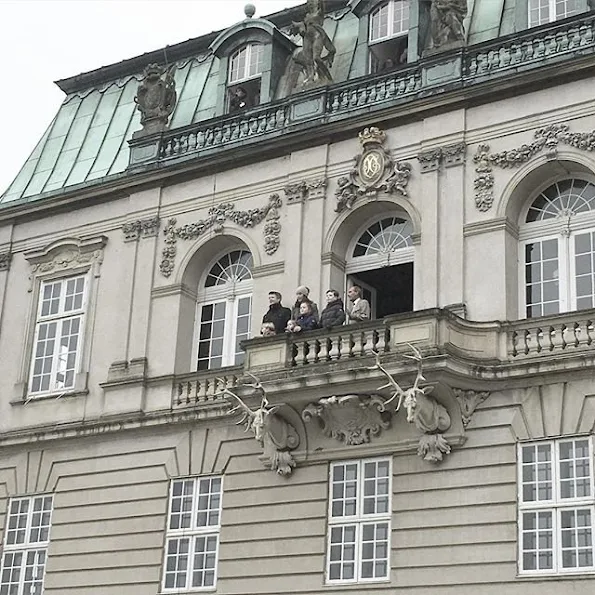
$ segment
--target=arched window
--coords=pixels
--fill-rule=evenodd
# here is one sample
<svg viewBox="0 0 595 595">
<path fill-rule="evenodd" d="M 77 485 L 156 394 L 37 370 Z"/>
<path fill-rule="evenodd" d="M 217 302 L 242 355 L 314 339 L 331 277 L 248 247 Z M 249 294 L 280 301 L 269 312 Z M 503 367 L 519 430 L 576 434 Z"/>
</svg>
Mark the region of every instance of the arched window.
<svg viewBox="0 0 595 595">
<path fill-rule="evenodd" d="M 520 233 L 523 256 L 522 285 L 523 291 L 522 302 L 525 316 L 529 318 L 594 307 L 595 303 L 595 184 L 585 180 L 573 178 L 558 181 L 539 193 L 529 206 Z"/>
<path fill-rule="evenodd" d="M 363 289 L 365 298 L 370 302 L 373 318 L 380 318 L 390 314 L 413 310 L 413 267 L 414 251 L 412 237 L 413 228 L 410 221 L 395 215 L 385 216 L 367 223 L 356 235 L 349 249 L 346 268 L 350 284 L 359 284 Z"/>
<path fill-rule="evenodd" d="M 375 73 L 389 70 L 407 61 L 407 42 L 409 26 L 409 0 L 392 0 L 380 5 L 369 15 L 369 38 L 370 60 L 370 72 Z"/>
<path fill-rule="evenodd" d="M 240 347 L 240 342 L 249 337 L 251 317 L 252 269 L 253 262 L 251 252 L 244 250 L 234 250 L 221 257 L 209 270 L 202 289 L 199 293 L 197 320 L 197 369 L 202 370 L 242 364 L 245 355 Z"/>
</svg>

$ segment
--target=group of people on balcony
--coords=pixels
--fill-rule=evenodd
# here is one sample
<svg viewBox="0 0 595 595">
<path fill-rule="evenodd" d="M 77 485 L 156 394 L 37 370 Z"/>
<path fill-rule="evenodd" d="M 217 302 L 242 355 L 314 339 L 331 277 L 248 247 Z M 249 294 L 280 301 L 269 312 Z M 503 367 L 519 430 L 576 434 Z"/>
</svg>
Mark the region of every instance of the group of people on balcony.
<svg viewBox="0 0 595 595">
<path fill-rule="evenodd" d="M 317 304 L 309 298 L 310 289 L 305 286 L 298 287 L 296 291 L 296 301 L 292 308 L 284 307 L 281 303 L 282 297 L 280 293 L 274 290 L 268 293 L 269 308 L 262 318 L 261 336 L 271 336 L 284 333 L 294 333 L 321 328 L 328 329 L 348 323 L 362 322 L 370 319 L 370 305 L 362 296 L 362 288 L 355 284 L 347 290 L 347 296 L 351 305 L 346 309 L 338 291 L 330 288 L 326 293 L 327 304 L 320 314 Z"/>
</svg>

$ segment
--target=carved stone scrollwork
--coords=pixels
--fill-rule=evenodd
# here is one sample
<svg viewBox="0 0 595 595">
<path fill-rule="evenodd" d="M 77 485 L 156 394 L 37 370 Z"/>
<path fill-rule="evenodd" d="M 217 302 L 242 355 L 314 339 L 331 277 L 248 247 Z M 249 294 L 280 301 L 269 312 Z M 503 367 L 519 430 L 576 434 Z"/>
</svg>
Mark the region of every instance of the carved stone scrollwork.
<svg viewBox="0 0 595 595">
<path fill-rule="evenodd" d="M 391 414 L 386 410 L 383 398 L 377 395 L 348 395 L 339 397 L 335 396 L 320 399 L 315 403 L 310 404 L 302 411 L 302 417 L 306 422 L 310 421 L 315 417 L 319 417 L 324 435 L 337 439 L 347 445 L 358 445 L 370 442 L 372 436 L 377 436 L 384 429 L 389 428 Z"/>
<path fill-rule="evenodd" d="M 472 416 L 478 405 L 487 399 L 490 394 L 488 391 L 476 391 L 459 389 L 455 388 L 453 391 L 460 406 L 463 426 L 466 428 L 470 422 Z"/>
<path fill-rule="evenodd" d="M 495 153 L 490 153 L 488 144 L 483 143 L 479 145 L 473 160 L 476 165 L 476 177 L 474 181 L 476 206 L 481 211 L 486 211 L 490 209 L 493 203 L 493 195 L 494 177 L 492 167 L 509 168 L 516 167 L 530 160 L 534 155 L 545 151 L 548 158 L 553 159 L 557 158 L 557 151 L 559 144 L 570 146 L 583 151 L 595 152 L 595 131 L 585 132 L 570 132 L 567 124 L 552 124 L 535 131 L 533 142 L 521 145 L 520 147 Z"/>
<path fill-rule="evenodd" d="M 0 253 L 0 271 L 7 271 L 9 270 L 12 257 L 12 255 L 9 251 L 5 253 Z"/>
<path fill-rule="evenodd" d="M 464 162 L 464 158 L 466 151 L 466 145 L 463 141 L 455 144 L 432 148 L 419 153 L 417 157 L 421 167 L 421 173 L 425 173 L 439 169 L 442 163 L 446 167 L 450 167 L 460 165 Z"/>
<path fill-rule="evenodd" d="M 158 233 L 160 222 L 159 217 L 151 217 L 153 218 L 141 219 L 125 223 L 122 227 L 125 242 L 137 241 L 141 238 L 155 237 Z"/>
<path fill-rule="evenodd" d="M 173 218 L 169 219 L 167 226 L 164 228 L 165 246 L 162 251 L 162 259 L 160 265 L 160 270 L 163 276 L 168 277 L 172 274 L 175 266 L 175 259 L 177 252 L 177 239 L 188 240 L 196 239 L 209 231 L 219 233 L 223 231 L 225 222 L 229 221 L 245 228 L 251 228 L 266 220 L 264 228 L 264 247 L 266 254 L 273 255 L 279 247 L 281 227 L 278 209 L 282 206 L 282 202 L 278 194 L 271 194 L 267 205 L 262 207 L 245 211 L 236 211 L 234 203 L 222 203 L 209 209 L 208 218 L 176 228 L 177 219 Z"/>
<path fill-rule="evenodd" d="M 386 138 L 386 133 L 377 127 L 369 127 L 359 133 L 358 137 L 364 151 L 355 157 L 355 166 L 347 177 L 338 178 L 338 187 L 335 192 L 337 199 L 336 213 L 351 208 L 358 198 L 368 196 L 376 196 L 380 190 L 390 194 L 395 192 L 407 197 L 406 189 L 411 173 L 411 165 L 406 162 L 395 162 L 384 145 Z"/>
<path fill-rule="evenodd" d="M 327 182 L 326 177 L 314 180 L 305 180 L 295 183 L 289 184 L 284 187 L 285 196 L 288 204 L 299 203 L 310 199 L 324 198 L 326 191 Z"/>
<path fill-rule="evenodd" d="M 244 385 L 254 388 L 261 397 L 260 406 L 255 410 L 251 410 L 238 395 L 226 388 L 220 394 L 226 395 L 236 400 L 238 404 L 229 411 L 230 415 L 240 413 L 243 417 L 236 423 L 244 424 L 247 432 L 252 432 L 254 437 L 263 449 L 263 457 L 266 466 L 278 474 L 285 476 L 290 475 L 296 464 L 291 452 L 299 446 L 300 441 L 298 433 L 294 426 L 282 417 L 278 412 L 283 403 L 272 407 L 269 403 L 261 383 L 254 377 L 255 383 Z"/>
</svg>

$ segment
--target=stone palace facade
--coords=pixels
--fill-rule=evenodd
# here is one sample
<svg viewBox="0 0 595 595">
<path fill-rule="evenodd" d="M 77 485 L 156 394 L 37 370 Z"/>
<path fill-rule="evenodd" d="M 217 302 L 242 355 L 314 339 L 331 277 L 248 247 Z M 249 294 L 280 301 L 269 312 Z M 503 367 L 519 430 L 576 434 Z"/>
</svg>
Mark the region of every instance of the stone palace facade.
<svg viewBox="0 0 595 595">
<path fill-rule="evenodd" d="M 0 203 L 0 595 L 155 595 L 212 592 L 222 595 L 359 593 L 418 595 L 590 595 L 595 587 L 594 385 L 595 331 L 595 15 L 588 0 L 309 0 L 303 5 L 260 19 L 248 4 L 246 18 L 226 29 L 58 82 L 66 100 Z M 329 287 L 343 295 L 356 283 L 371 306 L 370 321 L 304 332 L 259 337 L 270 290 L 283 293 L 285 306 L 293 306 L 296 287 L 306 285 L 321 310 Z"/>
</svg>

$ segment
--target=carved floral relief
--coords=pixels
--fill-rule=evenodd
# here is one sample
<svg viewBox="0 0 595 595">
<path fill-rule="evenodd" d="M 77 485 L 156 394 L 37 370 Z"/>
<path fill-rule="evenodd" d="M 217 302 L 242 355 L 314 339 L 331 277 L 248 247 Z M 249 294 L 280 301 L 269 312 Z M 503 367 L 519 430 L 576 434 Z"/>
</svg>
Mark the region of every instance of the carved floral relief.
<svg viewBox="0 0 595 595">
<path fill-rule="evenodd" d="M 494 180 L 493 167 L 506 168 L 517 167 L 527 162 L 534 156 L 545 151 L 547 156 L 552 159 L 557 158 L 557 149 L 560 144 L 570 146 L 580 150 L 590 152 L 595 151 L 595 131 L 585 132 L 570 132 L 568 124 L 552 124 L 535 131 L 533 141 L 528 144 L 524 144 L 519 147 L 495 153 L 490 153 L 490 145 L 485 143 L 479 144 L 473 160 L 476 165 L 476 175 L 474 183 L 476 208 L 481 211 L 486 211 L 491 208 L 494 198 L 493 190 L 494 186 Z"/>
</svg>

